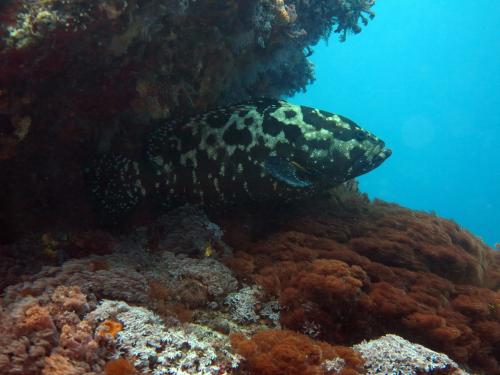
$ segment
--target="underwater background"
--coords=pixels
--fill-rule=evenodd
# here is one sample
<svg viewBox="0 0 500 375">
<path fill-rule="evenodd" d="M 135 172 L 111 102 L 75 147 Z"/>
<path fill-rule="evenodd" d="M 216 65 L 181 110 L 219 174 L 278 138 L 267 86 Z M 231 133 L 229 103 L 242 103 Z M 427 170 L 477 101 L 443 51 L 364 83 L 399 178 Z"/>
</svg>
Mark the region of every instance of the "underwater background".
<svg viewBox="0 0 500 375">
<path fill-rule="evenodd" d="M 316 81 L 307 88 L 307 92 L 293 97 L 292 101 L 344 114 L 384 139 L 393 150 L 393 156 L 374 173 L 359 177 L 361 189 L 371 197 L 399 203 L 410 208 L 433 211 L 441 216 L 453 219 L 482 238 L 491 246 L 500 241 L 500 154 L 498 148 L 500 137 L 500 30 L 498 26 L 499 2 L 494 0 L 466 1 L 445 1 L 425 0 L 397 1 L 378 1 L 374 7 L 377 14 L 368 31 L 349 37 L 347 43 L 338 43 L 334 36 L 327 42 L 318 43 L 311 58 L 316 67 Z"/>
<path fill-rule="evenodd" d="M 500 375 L 500 252 L 485 243 L 498 247 L 498 135 L 498 6 L 495 2 L 371 0 L 43 0 L 0 0 L 0 332 L 0 375 L 317 375 L 456 374 Z"/>
</svg>

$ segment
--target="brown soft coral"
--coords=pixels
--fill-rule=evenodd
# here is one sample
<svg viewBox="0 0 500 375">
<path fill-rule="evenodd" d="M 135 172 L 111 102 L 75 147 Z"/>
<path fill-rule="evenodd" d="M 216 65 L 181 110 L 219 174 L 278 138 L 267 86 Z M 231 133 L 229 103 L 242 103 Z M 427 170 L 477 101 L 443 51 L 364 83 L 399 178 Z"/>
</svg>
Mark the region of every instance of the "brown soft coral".
<svg viewBox="0 0 500 375">
<path fill-rule="evenodd" d="M 497 274 L 494 281 L 490 278 L 494 273 L 494 264 L 499 260 L 483 242 L 455 223 L 438 217 L 434 215 L 410 210 L 394 204 L 389 204 L 380 201 L 376 201 L 371 205 L 372 213 L 363 217 L 358 228 L 359 234 L 350 239 L 349 246 L 358 253 L 378 262 L 391 266 L 402 267 L 417 271 L 431 272 L 457 283 L 467 283 L 477 285 L 498 286 L 500 281 Z M 488 271 L 493 271 L 490 275 Z"/>
<path fill-rule="evenodd" d="M 329 367 L 328 362 L 338 358 L 343 365 L 339 365 L 337 373 L 346 375 L 351 374 L 357 374 L 362 368 L 362 360 L 360 355 L 349 348 L 332 346 L 324 342 L 317 341 L 303 335 L 287 330 L 268 330 L 257 333 L 250 339 L 245 339 L 242 334 L 232 334 L 231 339 L 231 344 L 236 351 L 247 360 L 242 366 L 252 374 L 271 375 L 279 374 L 298 375 L 317 375 L 327 373 Z"/>
<path fill-rule="evenodd" d="M 52 302 L 57 305 L 63 310 L 73 311 L 79 314 L 87 312 L 89 308 L 86 296 L 83 294 L 78 286 L 73 286 L 69 287 L 59 286 L 55 290 L 51 297 Z"/>
<path fill-rule="evenodd" d="M 96 350 L 98 350 L 99 346 L 98 342 L 94 338 L 94 328 L 92 324 L 87 321 L 82 321 L 75 325 L 64 325 L 60 333 L 60 340 L 59 345 L 67 356 L 74 359 L 90 362 L 95 354 Z"/>
<path fill-rule="evenodd" d="M 88 294 L 92 293 L 99 298 L 113 298 L 136 302 L 147 302 L 147 283 L 144 276 L 129 266 L 112 265 L 95 263 L 102 262 L 101 257 L 83 259 L 76 259 L 65 262 L 59 267 L 51 267 L 45 268 L 38 274 L 23 277 L 25 282 L 7 287 L 4 294 L 4 302 L 10 303 L 26 295 L 39 296 L 44 293 L 51 294 L 60 285 L 69 285 L 74 286 L 66 291 L 67 295 L 60 296 L 60 292 L 54 294 L 55 306 L 61 306 L 61 302 L 68 306 L 61 308 L 70 310 L 78 314 L 85 312 L 88 307 L 71 289 L 77 287 L 84 293 Z M 128 279 L 127 283 L 123 283 L 123 279 Z"/>
<path fill-rule="evenodd" d="M 500 301 L 499 255 L 457 224 L 426 213 L 412 211 L 399 206 L 378 201 L 371 203 L 359 195 L 351 194 L 326 203 L 309 202 L 301 207 L 290 210 L 288 214 L 259 216 L 254 220 L 264 231 L 250 237 L 240 228 L 226 224 L 224 229 L 237 247 L 239 260 L 228 260 L 227 265 L 235 267 L 239 278 L 262 285 L 270 294 L 279 296 L 281 307 L 281 322 L 283 326 L 329 342 L 344 344 L 350 344 L 389 333 L 395 333 L 446 354 L 463 364 L 493 374 L 499 373 Z"/>
<path fill-rule="evenodd" d="M 345 262 L 327 259 L 319 259 L 314 261 L 302 271 L 292 277 L 287 288 L 282 291 L 280 301 L 283 310 L 281 316 L 283 325 L 315 336 L 320 335 L 319 326 L 324 331 L 332 331 L 333 325 L 337 325 L 336 320 L 343 320 L 345 316 L 351 314 L 353 309 L 357 306 L 358 300 L 362 294 L 362 288 L 369 286 L 369 281 L 365 272 L 358 266 L 349 267 Z M 330 338 L 323 334 L 321 336 L 325 338 Z M 318 328 L 313 332 L 314 326 Z"/>
<path fill-rule="evenodd" d="M 138 373 L 132 363 L 127 360 L 123 358 L 118 358 L 118 359 L 107 362 L 105 366 L 104 371 L 106 375 L 132 375 Z"/>
<path fill-rule="evenodd" d="M 87 366 L 87 368 L 79 366 L 66 357 L 59 354 L 53 354 L 46 358 L 44 366 L 42 372 L 43 375 L 83 375 L 87 373 L 89 369 Z"/>
</svg>

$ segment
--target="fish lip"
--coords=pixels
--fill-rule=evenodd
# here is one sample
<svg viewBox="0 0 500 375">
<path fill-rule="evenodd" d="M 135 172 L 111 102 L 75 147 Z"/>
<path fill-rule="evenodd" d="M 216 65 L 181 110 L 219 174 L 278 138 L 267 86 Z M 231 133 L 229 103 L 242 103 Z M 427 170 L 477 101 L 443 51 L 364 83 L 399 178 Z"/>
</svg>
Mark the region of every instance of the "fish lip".
<svg viewBox="0 0 500 375">
<path fill-rule="evenodd" d="M 392 150 L 386 147 L 384 143 L 383 143 L 371 151 L 369 155 L 366 156 L 367 159 L 372 159 L 377 166 L 385 160 L 392 155 Z M 379 161 L 379 163 L 378 163 L 374 161 Z"/>
<path fill-rule="evenodd" d="M 378 167 L 386 160 L 392 155 L 392 150 L 388 148 L 384 147 L 383 147 L 381 151 L 377 153 L 373 159 L 373 163 L 374 165 L 372 169 L 374 169 Z"/>
<path fill-rule="evenodd" d="M 392 150 L 384 146 L 386 145 L 382 143 L 381 148 L 382 149 L 378 148 L 374 149 L 370 154 L 370 155 L 365 156 L 361 156 L 358 160 L 362 160 L 363 158 L 366 160 L 371 160 L 370 166 L 368 170 L 364 171 L 364 173 L 366 173 L 378 167 L 388 158 L 392 155 Z"/>
<path fill-rule="evenodd" d="M 384 157 L 384 159 L 385 159 L 389 158 L 392 154 L 392 150 L 390 148 L 384 147 L 380 153 L 378 154 Z"/>
</svg>

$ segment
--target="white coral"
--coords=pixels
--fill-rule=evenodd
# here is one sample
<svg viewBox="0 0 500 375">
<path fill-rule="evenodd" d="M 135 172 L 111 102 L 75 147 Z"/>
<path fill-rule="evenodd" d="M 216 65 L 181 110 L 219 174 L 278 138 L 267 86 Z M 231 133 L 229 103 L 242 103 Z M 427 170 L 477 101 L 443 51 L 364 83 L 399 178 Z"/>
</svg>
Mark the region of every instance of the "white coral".
<svg viewBox="0 0 500 375">
<path fill-rule="evenodd" d="M 89 314 L 92 319 L 102 320 L 111 316 L 123 323 L 123 330 L 117 334 L 117 357 L 123 355 L 136 358 L 134 364 L 143 372 L 155 375 L 178 374 L 204 374 L 223 373 L 223 365 L 230 367 L 236 367 L 239 361 L 238 357 L 230 352 L 230 345 L 227 337 L 204 326 L 193 324 L 187 324 L 183 326 L 166 327 L 161 319 L 147 308 L 130 306 L 124 302 L 118 301 L 103 300 L 94 312 Z"/>
<path fill-rule="evenodd" d="M 237 322 L 242 323 L 254 322 L 258 321 L 259 317 L 256 312 L 256 306 L 259 302 L 257 296 L 261 292 L 257 286 L 246 286 L 238 291 L 230 294 L 226 297 L 225 302 L 229 307 L 231 318 Z"/>
<path fill-rule="evenodd" d="M 375 340 L 365 341 L 353 347 L 356 351 L 360 352 L 365 361 L 365 368 L 368 374 L 374 375 L 391 374 L 416 374 L 423 371 L 427 373 L 437 370 L 452 369 L 457 369 L 457 374 L 467 375 L 467 373 L 459 368 L 458 364 L 451 360 L 447 355 L 433 351 L 421 345 L 412 343 L 396 335 L 388 334 Z"/>
</svg>

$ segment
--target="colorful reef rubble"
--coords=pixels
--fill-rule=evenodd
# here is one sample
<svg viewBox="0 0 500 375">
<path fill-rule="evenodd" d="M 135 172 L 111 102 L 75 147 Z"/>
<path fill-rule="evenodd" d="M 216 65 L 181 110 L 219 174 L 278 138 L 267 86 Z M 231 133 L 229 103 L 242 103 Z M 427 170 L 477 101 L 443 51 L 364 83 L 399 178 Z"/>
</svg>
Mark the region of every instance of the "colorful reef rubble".
<svg viewBox="0 0 500 375">
<path fill-rule="evenodd" d="M 142 154 L 143 139 L 161 120 L 188 116 L 255 96 L 278 97 L 302 90 L 314 79 L 312 65 L 308 60 L 309 47 L 334 32 L 343 40 L 373 17 L 373 0 L 249 0 L 241 1 L 7 0 L 0 2 L 0 291 L 0 375 L 228 374 L 500 374 L 500 254 L 454 222 L 377 200 L 369 201 L 352 180 L 322 194 L 276 207 L 235 207 L 205 212 L 202 208 L 186 205 L 155 215 L 142 206 L 119 227 L 102 227 L 93 211 L 85 181 L 85 168 L 93 157 L 112 150 L 137 160 Z"/>
</svg>

